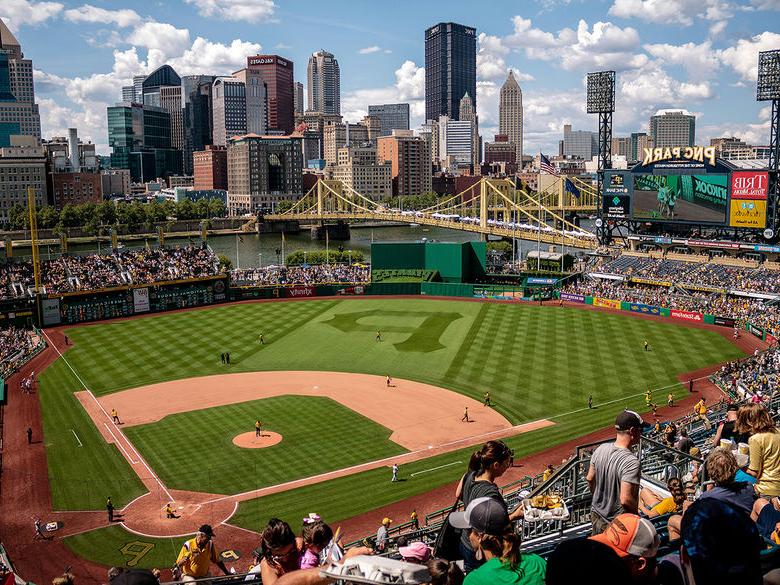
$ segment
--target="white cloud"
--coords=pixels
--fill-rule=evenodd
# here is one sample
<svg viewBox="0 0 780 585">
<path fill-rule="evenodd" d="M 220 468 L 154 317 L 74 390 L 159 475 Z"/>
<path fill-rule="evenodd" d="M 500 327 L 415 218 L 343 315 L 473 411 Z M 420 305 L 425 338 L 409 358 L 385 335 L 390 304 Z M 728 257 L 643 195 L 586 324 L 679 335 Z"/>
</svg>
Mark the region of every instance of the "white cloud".
<svg viewBox="0 0 780 585">
<path fill-rule="evenodd" d="M 84 22 L 106 24 L 113 23 L 122 28 L 136 25 L 141 22 L 141 18 L 138 13 L 130 9 L 108 10 L 87 4 L 77 8 L 66 10 L 64 14 L 66 19 L 72 22 Z"/>
<path fill-rule="evenodd" d="M 742 79 L 748 81 L 755 81 L 757 76 L 758 52 L 776 49 L 780 46 L 780 34 L 772 32 L 766 31 L 749 39 L 740 39 L 736 45 L 720 51 L 719 56 L 722 62 L 730 67 L 739 74 Z"/>
<path fill-rule="evenodd" d="M 685 26 L 691 26 L 696 18 L 703 18 L 707 20 L 725 20 L 731 16 L 731 8 L 726 0 L 615 0 L 607 13 L 620 18 L 631 19 L 635 18 L 644 21 L 665 24 L 677 24 Z"/>
<path fill-rule="evenodd" d="M 228 74 L 245 66 L 247 56 L 261 53 L 262 46 L 257 43 L 246 42 L 235 38 L 229 45 L 211 42 L 199 36 L 188 49 L 179 57 L 168 60 L 169 64 L 181 75 L 187 75 L 207 72 L 211 73 Z"/>
<path fill-rule="evenodd" d="M 755 145 L 766 145 L 769 137 L 770 129 L 770 107 L 764 107 L 759 110 L 757 118 L 757 122 L 747 124 L 743 123 L 726 122 L 721 124 L 703 125 L 697 128 L 697 133 L 704 138 L 710 138 L 727 136 L 729 137 L 733 136 L 739 138 L 748 144 Z"/>
<path fill-rule="evenodd" d="M 710 79 L 720 66 L 717 52 L 713 49 L 711 41 L 706 41 L 700 44 L 690 42 L 682 45 L 660 44 L 648 44 L 643 47 L 660 62 L 684 67 L 691 79 L 696 80 Z"/>
<path fill-rule="evenodd" d="M 661 107 L 682 107 L 692 101 L 709 99 L 715 96 L 707 80 L 696 83 L 682 82 L 673 78 L 656 62 L 651 62 L 648 66 L 641 70 L 626 73 L 619 78 L 619 95 L 622 101 L 621 107 L 635 108 L 639 111 L 647 111 Z"/>
<path fill-rule="evenodd" d="M 357 52 L 360 54 L 370 54 L 379 52 L 382 50 L 381 47 L 374 45 L 375 46 L 364 47 L 366 48 L 362 48 Z"/>
<path fill-rule="evenodd" d="M 239 21 L 246 21 L 255 23 L 272 21 L 276 7 L 274 0 L 184 0 L 189 4 L 193 4 L 197 7 L 199 14 L 205 17 L 215 17 L 226 20 Z"/>
<path fill-rule="evenodd" d="M 751 7 L 760 10 L 780 10 L 780 0 L 750 0 Z"/>
<path fill-rule="evenodd" d="M 152 51 L 159 51 L 160 57 L 163 61 L 166 57 L 182 53 L 190 43 L 190 37 L 188 29 L 179 29 L 168 23 L 152 22 L 145 22 L 133 30 L 127 39 L 129 44 L 146 48 Z"/>
<path fill-rule="evenodd" d="M 398 91 L 398 98 L 402 100 L 419 99 L 424 100 L 425 94 L 425 67 L 418 67 L 413 61 L 407 60 L 395 71 L 396 82 L 395 86 Z"/>
<path fill-rule="evenodd" d="M 518 47 L 532 47 L 536 48 L 545 47 L 554 47 L 557 41 L 553 34 L 533 27 L 530 19 L 525 19 L 519 16 L 514 16 L 512 20 L 514 28 L 514 32 L 506 38 L 506 42 L 511 46 Z"/>
<path fill-rule="evenodd" d="M 59 2 L 32 2 L 29 0 L 3 0 L 0 3 L 0 16 L 12 31 L 17 31 L 21 25 L 38 25 L 53 17 L 57 16 L 64 8 L 63 4 Z"/>
<path fill-rule="evenodd" d="M 725 30 L 729 21 L 723 20 L 724 21 L 719 21 L 712 24 L 709 28 L 709 38 L 716 38 L 720 36 Z"/>
</svg>

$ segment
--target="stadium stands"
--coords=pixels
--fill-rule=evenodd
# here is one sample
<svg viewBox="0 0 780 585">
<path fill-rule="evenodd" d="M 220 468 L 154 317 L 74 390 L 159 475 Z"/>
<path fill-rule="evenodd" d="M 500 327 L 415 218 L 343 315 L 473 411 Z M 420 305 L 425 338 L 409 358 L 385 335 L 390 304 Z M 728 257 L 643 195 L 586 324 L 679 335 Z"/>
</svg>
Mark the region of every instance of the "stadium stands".
<svg viewBox="0 0 780 585">
<path fill-rule="evenodd" d="M 281 267 L 277 266 L 237 270 L 231 271 L 231 281 L 234 285 L 243 286 L 267 286 L 304 285 L 342 283 L 365 283 L 370 281 L 370 267 L 363 265 L 334 264 L 326 265 L 317 265 Z"/>
<path fill-rule="evenodd" d="M 6 378 L 16 371 L 43 348 L 45 344 L 42 337 L 37 330 L 26 329 L 12 326 L 0 329 L 0 378 Z"/>
</svg>

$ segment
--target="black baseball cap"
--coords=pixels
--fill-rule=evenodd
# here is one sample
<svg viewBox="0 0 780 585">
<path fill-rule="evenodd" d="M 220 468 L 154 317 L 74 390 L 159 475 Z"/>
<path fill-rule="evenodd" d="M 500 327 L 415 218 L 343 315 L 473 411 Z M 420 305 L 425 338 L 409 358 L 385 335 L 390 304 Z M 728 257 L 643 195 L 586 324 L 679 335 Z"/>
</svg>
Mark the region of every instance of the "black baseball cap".
<svg viewBox="0 0 780 585">
<path fill-rule="evenodd" d="M 644 421 L 639 414 L 634 411 L 626 409 L 618 414 L 615 421 L 615 429 L 621 431 L 627 431 L 633 428 L 646 428 L 650 425 Z"/>
<path fill-rule="evenodd" d="M 463 529 L 473 528 L 478 532 L 485 534 L 498 535 L 503 535 L 511 525 L 507 510 L 504 504 L 493 498 L 487 497 L 473 499 L 463 512 L 453 512 L 449 517 L 449 522 L 453 527 Z"/>
<path fill-rule="evenodd" d="M 198 530 L 198 532 L 202 533 L 211 538 L 215 536 L 215 535 L 211 526 L 212 525 L 205 524 L 200 526 Z"/>
</svg>

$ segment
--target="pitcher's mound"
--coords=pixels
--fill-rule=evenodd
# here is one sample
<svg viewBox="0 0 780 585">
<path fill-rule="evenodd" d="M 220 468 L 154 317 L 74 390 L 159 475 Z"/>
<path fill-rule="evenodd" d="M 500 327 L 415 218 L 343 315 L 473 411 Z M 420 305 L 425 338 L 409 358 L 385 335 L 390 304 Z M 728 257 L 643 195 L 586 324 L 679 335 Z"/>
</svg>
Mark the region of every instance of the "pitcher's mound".
<svg viewBox="0 0 780 585">
<path fill-rule="evenodd" d="M 236 446 L 244 448 L 263 448 L 275 445 L 282 441 L 282 434 L 264 430 L 261 437 L 257 437 L 255 430 L 237 435 L 231 440 Z"/>
</svg>

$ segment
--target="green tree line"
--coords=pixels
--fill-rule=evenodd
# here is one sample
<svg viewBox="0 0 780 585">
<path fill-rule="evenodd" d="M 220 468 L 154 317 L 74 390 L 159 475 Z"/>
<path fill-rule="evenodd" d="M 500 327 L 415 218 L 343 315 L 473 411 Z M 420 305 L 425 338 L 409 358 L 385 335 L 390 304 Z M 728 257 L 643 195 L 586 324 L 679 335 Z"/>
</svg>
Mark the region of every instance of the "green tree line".
<svg viewBox="0 0 780 585">
<path fill-rule="evenodd" d="M 298 250 L 287 256 L 285 261 L 288 266 L 293 266 L 305 264 L 314 265 L 324 264 L 359 263 L 364 263 L 364 254 L 360 251 L 338 249 L 329 251 L 321 250 L 308 251 Z"/>
<path fill-rule="evenodd" d="M 214 198 L 207 199 L 203 198 L 196 201 L 186 199 L 179 202 L 170 201 L 143 203 L 137 201 L 131 202 L 119 202 L 105 201 L 99 204 L 89 203 L 75 205 L 67 204 L 59 210 L 51 206 L 45 206 L 37 209 L 37 224 L 39 229 L 49 229 L 82 228 L 89 232 L 95 233 L 102 226 L 126 225 L 132 230 L 145 226 L 151 227 L 156 224 L 172 220 L 191 220 L 224 217 L 227 211 L 225 204 L 222 200 Z M 16 204 L 8 209 L 8 227 L 13 230 L 29 229 L 29 214 L 26 207 Z"/>
</svg>

